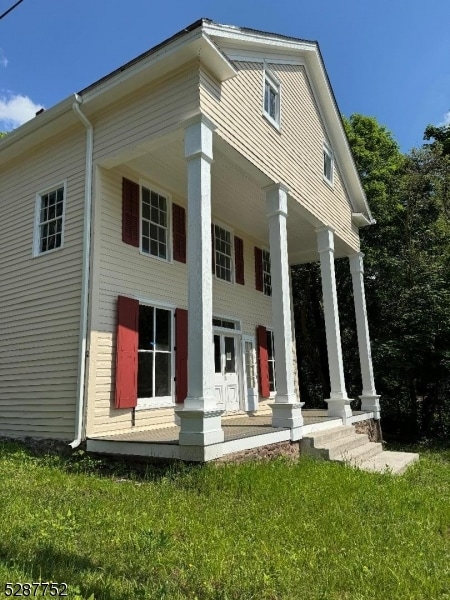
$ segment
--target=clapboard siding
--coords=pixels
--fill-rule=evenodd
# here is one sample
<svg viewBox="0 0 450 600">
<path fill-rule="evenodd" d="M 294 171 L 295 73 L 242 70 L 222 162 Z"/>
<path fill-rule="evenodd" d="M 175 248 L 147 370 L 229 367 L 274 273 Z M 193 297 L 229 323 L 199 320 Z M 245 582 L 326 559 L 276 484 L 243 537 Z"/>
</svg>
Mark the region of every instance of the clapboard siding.
<svg viewBox="0 0 450 600">
<path fill-rule="evenodd" d="M 267 65 L 281 82 L 281 133 L 263 117 L 263 67 L 261 63 L 249 62 L 236 62 L 237 76 L 223 83 L 221 87 L 220 101 L 218 97 L 217 84 L 206 71 L 201 71 L 200 96 L 202 109 L 218 124 L 217 133 L 238 150 L 274 181 L 282 181 L 288 185 L 291 196 L 304 206 L 323 223 L 334 227 L 337 235 L 355 249 L 359 247 L 358 236 L 351 223 L 351 208 L 343 187 L 339 171 L 335 167 L 333 188 L 323 182 L 323 142 L 328 140 L 324 126 L 303 66 L 287 65 Z"/>
<path fill-rule="evenodd" d="M 105 112 L 95 119 L 95 141 L 94 150 L 96 159 L 101 159 L 107 155 L 119 153 L 128 145 L 134 146 L 156 136 L 161 135 L 179 125 L 181 121 L 198 112 L 199 104 L 199 73 L 197 65 L 193 65 L 167 79 L 154 82 L 142 88 L 118 103 L 114 104 Z"/>
<path fill-rule="evenodd" d="M 0 271 L 2 279 L 0 292 L 0 435 L 29 436 L 69 439 L 74 437 L 77 380 L 83 226 L 85 147 L 85 129 L 79 126 L 71 129 L 58 139 L 53 139 L 7 165 L 2 171 L 0 190 L 0 214 L 2 225 L 2 235 L 0 239 Z M 66 180 L 66 193 L 64 247 L 50 254 L 32 258 L 36 194 L 41 191 Z"/>
<path fill-rule="evenodd" d="M 150 301 L 170 303 L 176 307 L 187 309 L 187 265 L 179 262 L 167 263 L 139 253 L 138 249 L 123 243 L 121 234 L 122 210 L 122 176 L 133 178 L 133 173 L 118 168 L 110 171 L 101 170 L 101 192 L 98 198 L 99 221 L 101 225 L 96 238 L 97 250 L 94 268 L 97 285 L 97 296 L 93 310 L 92 335 L 90 348 L 89 375 L 88 435 L 131 430 L 131 409 L 114 409 L 115 353 L 115 341 L 117 317 L 117 297 L 122 294 Z M 247 236 L 245 232 L 235 228 L 233 233 L 244 240 L 245 285 L 236 285 L 213 279 L 213 313 L 241 319 L 244 334 L 255 335 L 256 325 L 263 324 L 271 326 L 271 300 L 255 289 L 254 258 L 254 245 L 259 243 Z M 174 412 L 172 408 L 136 410 L 134 430 L 172 425 L 174 421 Z M 172 195 L 173 201 L 182 206 L 186 206 L 185 199 Z"/>
</svg>

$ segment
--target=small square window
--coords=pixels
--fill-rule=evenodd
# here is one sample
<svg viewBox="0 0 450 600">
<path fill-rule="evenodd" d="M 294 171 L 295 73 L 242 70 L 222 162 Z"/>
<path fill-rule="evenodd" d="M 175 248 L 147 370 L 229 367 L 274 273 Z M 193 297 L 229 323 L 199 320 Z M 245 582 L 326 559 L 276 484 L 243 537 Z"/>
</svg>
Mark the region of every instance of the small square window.
<svg viewBox="0 0 450 600">
<path fill-rule="evenodd" d="M 264 75 L 264 114 L 272 124 L 279 128 L 280 124 L 280 84 L 273 75 L 266 71 Z"/>
<path fill-rule="evenodd" d="M 328 147 L 324 145 L 323 150 L 323 177 L 328 183 L 333 184 L 333 180 L 334 160 L 332 151 Z"/>
<path fill-rule="evenodd" d="M 63 246 L 65 199 L 65 184 L 64 183 L 37 194 L 36 203 L 34 249 L 33 254 L 36 256 L 56 250 Z"/>
</svg>

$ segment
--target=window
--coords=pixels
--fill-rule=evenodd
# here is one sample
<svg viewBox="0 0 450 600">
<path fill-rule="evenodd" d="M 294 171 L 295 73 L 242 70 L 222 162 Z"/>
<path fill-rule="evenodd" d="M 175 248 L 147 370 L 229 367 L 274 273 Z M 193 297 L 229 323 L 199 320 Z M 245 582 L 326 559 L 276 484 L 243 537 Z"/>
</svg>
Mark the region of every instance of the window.
<svg viewBox="0 0 450 600">
<path fill-rule="evenodd" d="M 330 150 L 328 146 L 324 145 L 323 150 L 323 177 L 328 183 L 333 184 L 333 172 L 334 160 L 332 151 Z"/>
<path fill-rule="evenodd" d="M 35 228 L 34 251 L 35 256 L 55 250 L 63 246 L 64 205 L 65 203 L 65 184 L 61 184 L 38 194 L 36 201 L 36 215 Z"/>
<path fill-rule="evenodd" d="M 274 76 L 267 71 L 265 71 L 264 78 L 264 114 L 272 124 L 279 128 L 280 124 L 280 84 Z"/>
<path fill-rule="evenodd" d="M 274 338 L 273 331 L 267 330 L 266 334 L 267 336 L 267 350 L 268 360 L 269 382 L 269 386 L 270 392 L 274 392 L 276 390 L 275 371 L 275 361 Z"/>
<path fill-rule="evenodd" d="M 262 250 L 263 284 L 263 291 L 266 296 L 271 296 L 272 292 L 271 281 L 271 273 L 270 252 L 267 250 Z"/>
<path fill-rule="evenodd" d="M 146 187 L 142 186 L 141 189 L 141 246 L 142 252 L 165 260 L 169 259 L 168 247 L 169 245 L 169 201 L 167 197 L 157 192 Z"/>
<path fill-rule="evenodd" d="M 214 226 L 214 244 L 215 266 L 215 273 L 218 278 L 229 282 L 233 282 L 232 251 L 232 235 L 230 231 L 216 224 Z"/>
<path fill-rule="evenodd" d="M 138 353 L 138 405 L 142 407 L 151 404 L 172 403 L 172 311 L 147 305 L 139 305 Z"/>
</svg>

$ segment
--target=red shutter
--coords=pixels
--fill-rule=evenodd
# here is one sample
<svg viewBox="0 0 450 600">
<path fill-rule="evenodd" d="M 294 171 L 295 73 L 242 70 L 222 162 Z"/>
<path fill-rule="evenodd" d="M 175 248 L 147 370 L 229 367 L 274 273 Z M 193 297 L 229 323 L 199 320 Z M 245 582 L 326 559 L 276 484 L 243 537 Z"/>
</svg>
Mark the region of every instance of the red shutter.
<svg viewBox="0 0 450 600">
<path fill-rule="evenodd" d="M 258 326 L 257 329 L 258 354 L 259 376 L 259 390 L 262 397 L 270 397 L 270 387 L 269 374 L 268 361 L 267 338 L 267 329 L 263 326 Z"/>
<path fill-rule="evenodd" d="M 211 248 L 212 256 L 212 273 L 215 274 L 215 232 L 214 223 L 211 223 L 211 244 L 212 250 Z"/>
<path fill-rule="evenodd" d="M 176 356 L 176 403 L 183 403 L 187 395 L 188 380 L 187 379 L 187 361 L 188 339 L 188 314 L 187 310 L 177 308 L 175 314 L 176 325 L 175 334 Z"/>
<path fill-rule="evenodd" d="M 173 237 L 173 259 L 186 264 L 186 212 L 184 208 L 176 204 L 172 204 Z"/>
<path fill-rule="evenodd" d="M 127 244 L 137 247 L 139 247 L 139 185 L 123 177 L 122 184 L 122 241 Z"/>
<path fill-rule="evenodd" d="M 244 271 L 244 249 L 243 240 L 235 236 L 234 238 L 235 260 L 235 273 L 236 283 L 243 285 L 245 284 Z"/>
<path fill-rule="evenodd" d="M 262 250 L 257 247 L 254 248 L 255 262 L 255 287 L 257 291 L 263 291 L 263 265 Z"/>
<path fill-rule="evenodd" d="M 121 296 L 118 297 L 118 319 L 116 349 L 116 371 L 115 404 L 115 408 L 134 408 L 137 404 L 137 384 L 138 362 L 138 339 L 139 317 L 139 304 L 137 300 Z"/>
</svg>

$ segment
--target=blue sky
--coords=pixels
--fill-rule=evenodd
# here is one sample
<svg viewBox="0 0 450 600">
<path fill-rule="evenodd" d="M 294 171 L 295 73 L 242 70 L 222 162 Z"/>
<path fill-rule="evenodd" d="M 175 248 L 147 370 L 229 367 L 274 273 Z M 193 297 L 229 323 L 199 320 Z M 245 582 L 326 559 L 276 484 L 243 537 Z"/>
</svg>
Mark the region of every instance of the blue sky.
<svg viewBox="0 0 450 600">
<path fill-rule="evenodd" d="M 93 82 L 201 17 L 208 17 L 218 22 L 255 28 L 306 39 L 318 40 L 341 112 L 347 116 L 355 112 L 374 116 L 391 130 L 404 151 L 421 144 L 423 131 L 428 123 L 439 124 L 450 122 L 450 36 L 448 32 L 449 0 L 258 0 L 204 0 L 152 2 L 148 0 L 79 0 L 72 2 L 61 0 L 24 0 L 16 9 L 0 21 L 0 130 L 9 130 L 33 115 L 42 106 L 47 108 Z M 0 0 L 0 15 L 16 1 Z"/>
</svg>

